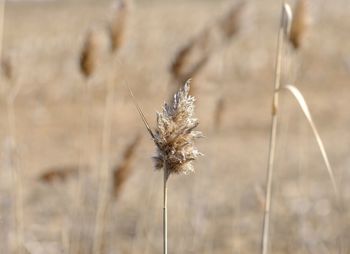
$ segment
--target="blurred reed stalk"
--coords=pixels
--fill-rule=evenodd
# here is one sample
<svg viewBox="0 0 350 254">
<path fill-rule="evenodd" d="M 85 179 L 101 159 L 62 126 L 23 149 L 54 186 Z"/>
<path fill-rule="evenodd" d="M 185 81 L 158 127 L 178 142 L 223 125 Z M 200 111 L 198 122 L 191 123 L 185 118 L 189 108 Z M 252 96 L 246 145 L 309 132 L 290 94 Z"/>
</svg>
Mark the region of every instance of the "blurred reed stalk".
<svg viewBox="0 0 350 254">
<path fill-rule="evenodd" d="M 22 173 L 16 135 L 16 124 L 15 105 L 15 101 L 20 89 L 21 84 L 13 75 L 9 81 L 10 86 L 6 94 L 6 106 L 9 135 L 10 145 L 11 149 L 10 153 L 11 159 L 11 169 L 13 180 L 13 192 L 15 203 L 14 207 L 15 223 L 15 253 L 20 254 L 24 253 L 24 224 L 23 201 L 23 194 Z"/>
<path fill-rule="evenodd" d="M 2 64 L 3 62 L 3 36 L 4 24 L 5 12 L 6 4 L 6 0 L 0 0 L 0 59 Z M 2 86 L 2 90 L 4 90 L 3 85 Z"/>
<path fill-rule="evenodd" d="M 92 141 L 90 130 L 91 108 L 92 101 L 91 94 L 91 83 L 92 77 L 96 70 L 98 61 L 99 41 L 98 34 L 95 28 L 90 28 L 86 34 L 80 54 L 79 61 L 79 65 L 81 74 L 84 79 L 84 86 L 82 108 L 82 130 L 83 134 L 81 140 L 81 147 L 82 151 L 79 159 L 79 163 L 77 172 L 78 176 L 77 185 L 76 184 L 77 189 L 75 193 L 73 207 L 73 220 L 81 220 L 83 215 L 82 204 L 84 202 L 83 189 L 83 165 L 87 163 L 92 167 L 93 150 Z M 77 235 L 69 235 L 68 248 L 70 253 L 77 253 L 80 249 L 81 230 L 77 228 Z M 54 179 L 63 179 L 67 176 L 75 172 L 66 170 L 58 173 L 54 171 L 45 174 L 47 180 Z M 68 230 L 70 233 L 72 230 Z"/>
<path fill-rule="evenodd" d="M 232 6 L 224 15 L 215 22 L 207 27 L 200 33 L 179 49 L 170 67 L 170 72 L 177 88 L 182 86 L 185 81 L 196 76 L 203 68 L 210 58 L 210 57 L 215 51 L 220 49 L 231 39 L 238 34 L 242 27 L 245 5 L 244 1 L 240 1 Z M 193 84 L 191 91 L 193 94 Z"/>
<path fill-rule="evenodd" d="M 271 129 L 270 134 L 270 140 L 267 171 L 266 186 L 265 206 L 264 213 L 262 235 L 261 254 L 268 254 L 269 240 L 270 216 L 271 205 L 272 185 L 273 174 L 274 168 L 277 130 L 279 94 L 278 94 L 281 84 L 282 56 L 283 57 L 284 44 L 285 38 L 289 31 L 290 24 L 292 17 L 292 12 L 288 4 L 284 3 L 282 6 L 281 15 L 281 22 L 279 27 L 277 43 L 276 63 L 275 68 L 275 76 L 273 96 L 272 109 Z"/>
<path fill-rule="evenodd" d="M 115 80 L 114 71 L 117 66 L 118 61 L 116 54 L 125 43 L 125 35 L 127 22 L 127 18 L 129 14 L 129 3 L 125 0 L 116 1 L 112 19 L 109 25 L 109 36 L 111 48 L 110 56 L 111 62 L 111 68 L 107 82 L 107 89 L 105 103 L 103 128 L 102 133 L 102 149 L 99 173 L 98 194 L 98 201 L 94 233 L 93 246 L 93 254 L 99 254 L 103 253 L 104 239 L 104 230 L 107 218 L 111 195 L 110 193 L 111 185 L 109 181 L 110 177 L 110 164 L 109 160 L 111 131 L 113 106 L 114 104 L 115 84 L 114 86 Z"/>
<path fill-rule="evenodd" d="M 132 92 L 129 87 L 130 92 L 141 118 L 156 146 L 157 150 L 157 155 L 153 157 L 155 165 L 155 169 L 163 171 L 163 254 L 168 254 L 168 240 L 167 236 L 168 230 L 168 224 L 167 207 L 168 201 L 167 197 L 168 187 L 168 179 L 171 174 L 187 174 L 195 171 L 192 163 L 198 156 L 202 155 L 194 145 L 195 139 L 202 137 L 202 132 L 193 130 L 198 126 L 199 122 L 194 116 L 194 106 L 195 98 L 190 95 L 190 84 L 189 81 L 174 95 L 173 101 L 169 104 L 165 102 L 162 112 L 157 112 L 157 124 L 156 129 L 152 131 L 147 121 Z"/>
<path fill-rule="evenodd" d="M 109 180 L 110 178 L 110 170 L 109 172 L 110 164 L 109 158 L 110 152 L 110 142 L 111 136 L 112 118 L 112 114 L 114 106 L 114 79 L 111 71 L 110 79 L 107 83 L 107 91 L 105 101 L 104 118 L 103 122 L 102 139 L 102 143 L 101 145 L 102 149 L 100 159 L 99 173 L 98 190 L 98 200 L 96 218 L 94 234 L 93 249 L 93 254 L 99 254 L 103 253 L 103 247 L 104 231 L 105 223 L 107 216 L 107 212 L 110 201 L 110 191 L 111 185 Z M 116 66 L 115 61 L 113 61 L 113 66 Z"/>
<path fill-rule="evenodd" d="M 13 194 L 15 202 L 14 208 L 15 226 L 15 243 L 14 250 L 16 254 L 20 254 L 24 253 L 24 223 L 23 200 L 23 193 L 22 174 L 18 150 L 16 135 L 16 121 L 14 105 L 16 97 L 20 89 L 21 83 L 14 77 L 12 65 L 9 58 L 4 59 L 3 52 L 3 40 L 4 20 L 6 4 L 6 0 L 2 0 L 0 3 L 0 57 L 2 70 L 9 83 L 9 89 L 2 87 L 6 97 L 6 106 L 8 127 L 10 143 L 10 159 L 11 163 L 10 164 L 13 181 Z"/>
</svg>

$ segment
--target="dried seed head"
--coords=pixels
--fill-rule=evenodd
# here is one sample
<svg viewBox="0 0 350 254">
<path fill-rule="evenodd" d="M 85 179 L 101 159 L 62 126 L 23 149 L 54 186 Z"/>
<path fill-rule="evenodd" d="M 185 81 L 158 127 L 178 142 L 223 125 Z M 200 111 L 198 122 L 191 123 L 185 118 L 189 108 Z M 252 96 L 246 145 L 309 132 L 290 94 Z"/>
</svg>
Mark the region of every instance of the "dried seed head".
<svg viewBox="0 0 350 254">
<path fill-rule="evenodd" d="M 115 198 L 118 198 L 120 193 L 122 189 L 129 177 L 132 172 L 133 169 L 131 165 L 134 159 L 137 148 L 139 146 L 141 139 L 141 135 L 137 135 L 131 143 L 125 149 L 121 163 L 113 168 L 113 194 Z"/>
<path fill-rule="evenodd" d="M 110 23 L 109 28 L 109 35 L 111 46 L 111 51 L 114 52 L 118 50 L 122 45 L 123 44 L 126 30 L 126 25 L 129 12 L 129 4 L 127 0 L 118 0 L 116 3 L 113 17 Z"/>
<path fill-rule="evenodd" d="M 245 13 L 244 13 L 246 5 L 245 1 L 241 1 L 233 5 L 225 15 L 219 20 L 218 25 L 219 31 L 220 29 L 223 34 L 224 39 L 229 39 L 238 33 L 242 27 L 243 18 Z"/>
<path fill-rule="evenodd" d="M 293 13 L 293 18 L 291 26 L 290 36 L 289 38 L 290 42 L 295 49 L 299 48 L 303 45 L 308 28 L 311 22 L 309 14 L 309 4 L 307 0 L 298 0 L 295 6 Z"/>
<path fill-rule="evenodd" d="M 218 20 L 206 27 L 203 31 L 193 38 L 179 50 L 175 57 L 175 58 L 170 67 L 170 71 L 174 79 L 176 86 L 182 86 L 183 83 L 190 78 L 193 78 L 200 73 L 203 68 L 210 59 L 211 55 L 217 50 L 222 48 L 227 41 L 234 38 L 242 29 L 243 21 L 245 14 L 245 3 L 242 1 L 230 7 L 229 11 Z"/>
<path fill-rule="evenodd" d="M 170 104 L 165 103 L 162 113 L 157 113 L 157 126 L 154 135 L 154 140 L 157 146 L 157 156 L 154 157 L 155 165 L 155 169 L 162 169 L 166 170 L 168 175 L 175 173 L 182 173 L 186 174 L 194 171 L 192 161 L 202 154 L 197 149 L 194 145 L 194 140 L 202 136 L 202 132 L 193 130 L 198 126 L 199 122 L 194 116 L 194 97 L 189 96 L 190 84 L 188 81 L 174 96 L 173 102 Z"/>
<path fill-rule="evenodd" d="M 87 35 L 84 44 L 80 57 L 80 69 L 83 75 L 88 78 L 92 75 L 96 68 L 97 63 L 98 45 L 99 44 L 98 40 L 98 36 L 95 30 L 90 30 Z"/>
</svg>

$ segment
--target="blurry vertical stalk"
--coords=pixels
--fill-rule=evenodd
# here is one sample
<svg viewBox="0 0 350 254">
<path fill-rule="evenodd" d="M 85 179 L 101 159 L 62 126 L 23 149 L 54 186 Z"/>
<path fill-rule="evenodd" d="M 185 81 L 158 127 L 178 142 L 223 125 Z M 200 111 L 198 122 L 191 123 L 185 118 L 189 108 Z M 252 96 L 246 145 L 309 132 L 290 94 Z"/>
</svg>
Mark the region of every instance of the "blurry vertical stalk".
<svg viewBox="0 0 350 254">
<path fill-rule="evenodd" d="M 79 65 L 81 74 L 84 79 L 84 85 L 82 109 L 81 110 L 82 118 L 81 122 L 82 124 L 81 129 L 83 134 L 81 138 L 81 152 L 79 156 L 79 164 L 78 177 L 74 199 L 73 208 L 73 220 L 77 220 L 81 223 L 84 223 L 83 203 L 85 199 L 83 188 L 83 165 L 88 165 L 93 169 L 93 146 L 90 128 L 91 118 L 91 111 L 92 95 L 91 93 L 92 77 L 96 70 L 98 60 L 99 40 L 97 31 L 93 28 L 90 28 L 86 35 L 82 49 L 80 53 Z M 66 246 L 70 253 L 77 253 L 81 248 L 81 241 L 82 229 L 78 227 L 75 231 L 76 236 L 71 229 L 67 232 L 70 232 L 68 245 Z"/>
<path fill-rule="evenodd" d="M 4 0 L 0 0 L 0 60 L 2 63 L 3 59 L 3 39 L 4 21 L 5 9 L 6 1 Z M 2 82 L 1 85 L 2 90 L 4 90 L 4 85 Z"/>
<path fill-rule="evenodd" d="M 11 159 L 11 164 L 10 164 L 13 180 L 13 195 L 15 203 L 14 205 L 15 225 L 15 253 L 19 254 L 23 253 L 23 233 L 24 229 L 23 214 L 23 203 L 22 180 L 22 176 L 20 166 L 17 144 L 16 139 L 16 122 L 14 106 L 15 100 L 17 95 L 20 88 L 19 83 L 15 84 L 14 80 L 11 80 L 12 86 L 6 98 L 8 127 L 11 151 L 10 153 Z"/>
<path fill-rule="evenodd" d="M 3 34 L 4 24 L 4 20 L 5 10 L 6 0 L 0 0 L 0 53 L 2 53 L 3 43 Z M 3 55 L 1 54 L 0 54 L 1 56 Z"/>
<path fill-rule="evenodd" d="M 109 80 L 107 82 L 107 88 L 105 102 L 104 117 L 102 135 L 102 151 L 99 172 L 98 195 L 98 201 L 97 210 L 94 233 L 93 248 L 93 253 L 98 254 L 103 253 L 103 236 L 105 228 L 106 221 L 108 208 L 110 200 L 110 185 L 109 178 L 110 176 L 109 171 L 110 165 L 109 161 L 110 143 L 111 134 L 112 118 L 114 95 L 114 71 L 117 62 L 117 58 L 113 55 L 112 64 L 112 70 L 110 74 Z"/>
<path fill-rule="evenodd" d="M 86 79 L 84 86 L 84 93 L 82 113 L 82 128 L 83 134 L 81 140 L 81 153 L 79 158 L 78 171 L 78 176 L 75 195 L 73 196 L 74 201 L 72 209 L 73 209 L 73 220 L 77 220 L 81 223 L 83 223 L 86 215 L 83 211 L 84 204 L 85 200 L 83 183 L 84 165 L 88 165 L 90 168 L 94 168 L 92 162 L 93 156 L 93 152 L 92 150 L 93 146 L 90 128 L 91 106 L 91 83 L 90 79 Z M 79 227 L 73 230 L 76 234 L 70 229 L 68 230 L 69 238 L 68 244 L 66 246 L 70 253 L 77 253 L 81 248 L 81 243 L 82 229 L 83 228 Z"/>
<path fill-rule="evenodd" d="M 23 208 L 22 203 L 23 205 L 22 194 L 22 186 L 20 170 L 19 168 L 17 154 L 17 148 L 15 134 L 16 130 L 15 129 L 16 124 L 15 123 L 14 102 L 14 98 L 7 98 L 7 113 L 9 133 L 10 144 L 11 150 L 11 168 L 13 180 L 13 195 L 15 203 L 14 205 L 15 225 L 15 245 L 16 253 L 22 253 L 21 248 L 22 250 L 23 236 Z"/>
<path fill-rule="evenodd" d="M 11 151 L 11 164 L 10 164 L 13 180 L 13 195 L 15 202 L 14 206 L 15 224 L 15 246 L 14 246 L 16 254 L 23 254 L 23 234 L 24 229 L 23 214 L 23 202 L 22 181 L 22 177 L 19 163 L 17 147 L 16 140 L 16 124 L 14 107 L 15 99 L 17 95 L 20 88 L 19 83 L 14 82 L 13 76 L 9 81 L 11 86 L 9 91 L 6 95 L 7 117 L 9 131 L 9 135 Z M 0 57 L 2 62 L 3 54 L 3 40 L 4 20 L 6 0 L 0 0 Z"/>
<path fill-rule="evenodd" d="M 129 3 L 125 0 L 117 0 L 113 9 L 114 13 L 111 21 L 109 25 L 109 37 L 111 48 L 111 67 L 110 76 L 107 82 L 107 87 L 104 114 L 102 137 L 102 150 L 99 173 L 98 194 L 98 204 L 95 224 L 93 246 L 93 253 L 98 254 L 103 253 L 104 244 L 103 239 L 104 241 L 103 233 L 104 235 L 105 226 L 108 215 L 108 208 L 110 201 L 110 188 L 111 188 L 109 180 L 110 176 L 109 167 L 110 169 L 109 160 L 110 141 L 111 133 L 112 117 L 114 94 L 114 71 L 117 65 L 117 54 L 118 52 L 125 42 L 125 35 L 127 22 L 127 18 L 129 14 Z"/>
<path fill-rule="evenodd" d="M 274 166 L 274 162 L 276 145 L 277 125 L 278 115 L 278 91 L 280 87 L 281 79 L 282 62 L 282 58 L 284 46 L 284 41 L 286 33 L 288 33 L 288 28 L 290 24 L 291 18 L 291 11 L 289 5 L 284 3 L 282 6 L 281 21 L 278 32 L 277 49 L 276 59 L 274 87 L 272 107 L 272 115 L 271 126 L 270 139 L 268 161 L 267 173 L 266 184 L 266 190 L 265 205 L 263 223 L 262 241 L 261 246 L 261 254 L 267 254 L 268 252 L 269 235 L 270 219 L 271 199 L 272 189 L 272 183 Z"/>
</svg>

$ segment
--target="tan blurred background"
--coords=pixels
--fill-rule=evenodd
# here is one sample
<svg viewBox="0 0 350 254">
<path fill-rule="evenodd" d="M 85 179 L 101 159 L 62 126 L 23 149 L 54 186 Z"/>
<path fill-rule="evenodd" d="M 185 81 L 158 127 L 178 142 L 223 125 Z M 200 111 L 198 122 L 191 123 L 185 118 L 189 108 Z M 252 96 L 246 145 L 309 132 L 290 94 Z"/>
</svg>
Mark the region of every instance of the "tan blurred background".
<svg viewBox="0 0 350 254">
<path fill-rule="evenodd" d="M 110 199 L 104 221 L 103 253 L 162 253 L 162 174 L 153 170 L 152 158 L 155 148 L 131 100 L 126 85 L 130 86 L 152 127 L 156 124 L 156 114 L 175 88 L 169 70 L 178 50 L 225 14 L 234 1 L 131 1 L 123 43 L 114 55 L 110 54 L 106 26 L 114 15 L 111 1 L 8 1 L 5 8 L 2 53 L 11 70 L 11 76 L 1 75 L 0 140 L 0 253 L 20 253 L 16 247 L 20 241 L 23 253 L 47 254 L 66 253 L 92 253 L 96 212 L 99 201 L 99 174 L 107 157 L 109 172 L 122 163 L 124 151 L 139 133 L 143 136 L 131 160 L 130 172 L 119 195 Z M 262 224 L 272 98 L 276 41 L 279 19 L 280 1 L 251 1 L 247 3 L 239 32 L 215 49 L 206 63 L 193 80 L 197 102 L 196 114 L 205 137 L 197 144 L 204 155 L 195 164 L 196 173 L 188 176 L 173 176 L 169 181 L 169 253 L 259 253 Z M 293 82 L 304 94 L 329 156 L 345 207 L 341 213 L 337 209 L 332 186 L 312 132 L 298 105 L 291 95 L 282 92 L 273 191 L 270 253 L 338 253 L 340 239 L 343 239 L 343 253 L 349 253 L 350 219 L 348 211 L 350 195 L 350 136 L 349 132 L 350 80 L 350 2 L 346 0 L 328 1 L 310 0 L 310 25 L 301 48 L 297 50 L 288 49 L 283 82 Z M 79 60 L 86 35 L 91 28 L 97 33 L 97 66 L 90 78 L 85 78 L 79 67 Z M 111 128 L 108 153 L 104 154 L 102 144 L 105 113 L 110 114 Z M 43 180 L 43 173 L 63 171 L 69 176 L 55 178 L 52 182 Z M 105 100 L 113 89 L 109 112 L 105 107 Z M 12 107 L 8 102 L 12 90 L 17 93 Z M 86 86 L 91 92 L 86 102 Z"/>
</svg>

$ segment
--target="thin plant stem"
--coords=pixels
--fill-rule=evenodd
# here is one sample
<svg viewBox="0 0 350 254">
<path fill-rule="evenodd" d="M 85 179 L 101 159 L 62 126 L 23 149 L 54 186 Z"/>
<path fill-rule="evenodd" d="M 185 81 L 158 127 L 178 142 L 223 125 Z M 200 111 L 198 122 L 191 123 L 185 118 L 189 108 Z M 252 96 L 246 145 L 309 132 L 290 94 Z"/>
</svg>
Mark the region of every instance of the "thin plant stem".
<svg viewBox="0 0 350 254">
<path fill-rule="evenodd" d="M 93 168 L 93 146 L 90 127 L 91 119 L 92 104 L 91 89 L 91 78 L 89 78 L 84 80 L 84 92 L 81 115 L 82 113 L 82 125 L 81 129 L 83 133 L 81 141 L 81 152 L 79 157 L 78 176 L 76 191 L 73 199 L 74 203 L 72 208 L 73 210 L 73 216 L 74 220 L 78 220 L 82 221 L 82 217 L 85 216 L 83 207 L 84 205 L 85 199 L 83 187 L 83 176 L 84 164 L 88 165 L 88 167 Z M 77 231 L 77 235 L 73 235 L 70 229 L 68 232 L 70 241 L 68 241 L 68 245 L 69 253 L 74 253 L 78 252 L 81 248 L 81 243 L 82 229 L 78 227 Z M 84 149 L 87 145 L 87 149 L 85 152 Z"/>
<path fill-rule="evenodd" d="M 168 245 L 167 242 L 167 230 L 168 226 L 167 213 L 167 181 L 169 176 L 168 171 L 165 167 L 164 169 L 164 177 L 163 196 L 163 254 L 167 254 Z"/>
<path fill-rule="evenodd" d="M 284 45 L 284 39 L 286 30 L 286 26 L 285 22 L 286 20 L 285 5 L 282 6 L 281 24 L 278 31 L 277 50 L 275 70 L 274 90 L 273 95 L 271 128 L 270 135 L 269 148 L 268 161 L 266 183 L 266 190 L 265 203 L 263 223 L 262 238 L 261 249 L 261 254 L 267 254 L 268 252 L 270 221 L 271 200 L 272 190 L 272 183 L 274 167 L 275 156 L 276 142 L 278 119 L 278 106 L 279 100 L 278 91 L 280 87 L 281 81 L 282 60 L 282 56 Z"/>
</svg>

